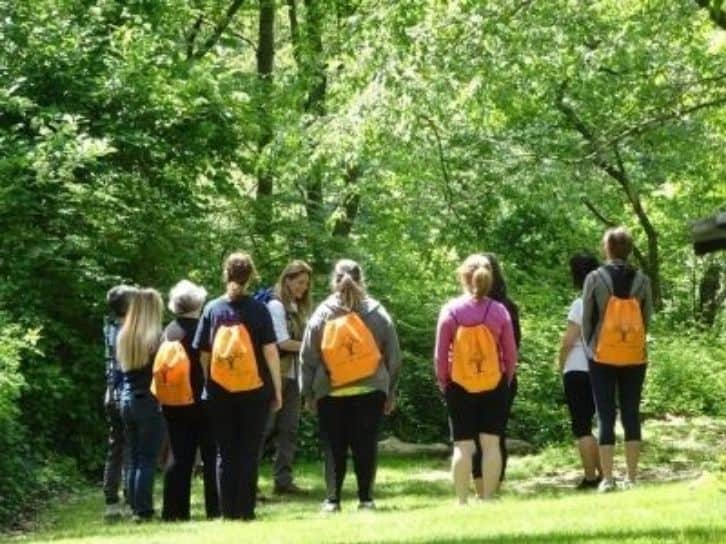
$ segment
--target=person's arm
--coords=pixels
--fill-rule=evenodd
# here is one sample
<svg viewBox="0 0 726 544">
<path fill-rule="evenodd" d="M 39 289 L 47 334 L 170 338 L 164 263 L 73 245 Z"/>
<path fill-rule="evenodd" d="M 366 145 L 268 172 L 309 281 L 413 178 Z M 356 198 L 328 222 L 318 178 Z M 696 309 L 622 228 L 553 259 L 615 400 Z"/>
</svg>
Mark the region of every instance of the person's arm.
<svg viewBox="0 0 726 544">
<path fill-rule="evenodd" d="M 450 381 L 450 353 L 455 327 L 455 322 L 446 305 L 441 311 L 438 320 L 436 334 L 436 340 L 434 354 L 434 370 L 439 389 L 443 393 Z"/>
<path fill-rule="evenodd" d="M 204 374 L 205 380 L 209 380 L 209 370 L 211 359 L 211 330 L 210 307 L 208 304 L 205 308 L 201 317 L 197 324 L 197 326 L 192 344 L 192 349 L 198 350 L 200 363 Z"/>
<path fill-rule="evenodd" d="M 300 354 L 301 360 L 301 393 L 306 405 L 310 411 L 315 412 L 316 410 L 313 386 L 316 373 L 321 369 L 323 364 L 321 351 L 322 333 L 322 328 L 324 321 L 316 311 L 311 318 L 304 332 Z"/>
<path fill-rule="evenodd" d="M 211 360 L 211 353 L 208 351 L 200 351 L 199 356 L 200 364 L 202 368 L 204 374 L 205 380 L 209 380 L 209 368 Z"/>
<path fill-rule="evenodd" d="M 296 353 L 300 352 L 301 342 L 292 339 L 288 328 L 286 312 L 285 308 L 281 301 L 274 299 L 267 304 L 272 320 L 278 348 L 283 351 Z"/>
<path fill-rule="evenodd" d="M 517 359 L 517 350 L 514 333 L 514 330 L 509 312 L 502 306 L 503 311 L 503 322 L 499 340 L 502 352 L 502 357 L 507 379 L 507 383 L 511 384 L 516 369 Z"/>
<path fill-rule="evenodd" d="M 572 321 L 568 321 L 568 325 L 562 339 L 559 354 L 559 370 L 562 371 L 569 354 L 582 333 L 581 328 L 578 324 Z"/>
<path fill-rule="evenodd" d="M 275 397 L 271 408 L 274 413 L 282 407 L 282 393 L 279 355 L 276 343 L 269 343 L 262 346 L 263 354 L 271 375 L 275 393 Z"/>
<path fill-rule="evenodd" d="M 597 272 L 593 270 L 586 278 L 583 285 L 582 304 L 582 318 L 581 331 L 585 346 L 589 345 L 590 339 L 593 333 L 593 314 L 595 310 L 594 290 L 595 288 L 595 279 Z"/>
</svg>

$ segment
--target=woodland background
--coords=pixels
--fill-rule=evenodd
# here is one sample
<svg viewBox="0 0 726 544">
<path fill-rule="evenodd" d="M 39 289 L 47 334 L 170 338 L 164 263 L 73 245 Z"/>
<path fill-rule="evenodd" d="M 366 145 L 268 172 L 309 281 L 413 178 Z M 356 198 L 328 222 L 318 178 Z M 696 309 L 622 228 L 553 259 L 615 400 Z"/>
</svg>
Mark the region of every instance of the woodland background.
<svg viewBox="0 0 726 544">
<path fill-rule="evenodd" d="M 596 252 L 605 225 L 625 223 L 638 239 L 634 262 L 652 277 L 659 310 L 651 335 L 651 361 L 644 402 L 644 415 L 726 415 L 726 256 L 693 257 L 687 222 L 726 207 L 726 16 L 722 0 L 385 1 L 375 0 L 32 0 L 17 2 L 0 0 L 0 454 L 0 525 L 12 524 L 20 513 L 81 478 L 98 479 L 104 456 L 102 325 L 106 289 L 124 280 L 164 291 L 184 276 L 203 283 L 213 296 L 221 290 L 220 265 L 226 253 L 239 247 L 252 253 L 261 272 L 260 286 L 270 285 L 289 258 L 304 258 L 314 265 L 316 300 L 325 295 L 331 263 L 342 255 L 360 260 L 368 274 L 370 291 L 388 307 L 396 320 L 405 356 L 399 409 L 385 429 L 409 441 L 446 441 L 446 416 L 432 376 L 433 331 L 440 304 L 457 291 L 454 268 L 471 251 L 497 252 L 504 265 L 511 297 L 520 305 L 523 323 L 520 384 L 509 434 L 538 446 L 569 439 L 567 418 L 554 361 L 572 291 L 567 266 L 569 255 L 584 248 Z M 314 420 L 304 420 L 303 453 L 315 455 Z"/>
</svg>

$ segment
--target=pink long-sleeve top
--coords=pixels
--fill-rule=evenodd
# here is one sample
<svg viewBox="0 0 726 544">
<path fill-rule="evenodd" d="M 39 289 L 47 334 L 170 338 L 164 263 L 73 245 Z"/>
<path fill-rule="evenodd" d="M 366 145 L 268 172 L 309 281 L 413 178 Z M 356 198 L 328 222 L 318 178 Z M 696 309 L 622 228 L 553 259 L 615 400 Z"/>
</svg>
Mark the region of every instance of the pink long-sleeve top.
<svg viewBox="0 0 726 544">
<path fill-rule="evenodd" d="M 448 302 L 442 309 L 438 319 L 435 350 L 435 371 L 439 387 L 443 392 L 451 380 L 451 356 L 454 338 L 458 326 L 473 326 L 484 323 L 489 329 L 498 343 L 501 370 L 507 377 L 509 383 L 512 379 L 515 371 L 517 360 L 517 350 L 510 316 L 504 305 L 487 297 L 478 300 L 469 295 L 463 295 Z"/>
</svg>

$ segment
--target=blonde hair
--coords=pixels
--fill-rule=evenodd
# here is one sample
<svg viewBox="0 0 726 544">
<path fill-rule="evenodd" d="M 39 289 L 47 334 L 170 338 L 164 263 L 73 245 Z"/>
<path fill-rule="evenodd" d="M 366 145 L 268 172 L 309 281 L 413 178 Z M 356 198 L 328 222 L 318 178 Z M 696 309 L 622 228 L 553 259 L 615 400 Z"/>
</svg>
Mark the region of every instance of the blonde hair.
<svg viewBox="0 0 726 544">
<path fill-rule="evenodd" d="M 146 288 L 138 291 L 131 299 L 128 311 L 118 336 L 117 355 L 120 364 L 123 371 L 129 371 L 139 369 L 150 363 L 150 356 L 158 347 L 162 329 L 163 302 L 160 294 L 155 289 Z"/>
<path fill-rule="evenodd" d="M 361 301 L 366 297 L 365 284 L 362 270 L 359 264 L 349 259 L 342 259 L 337 262 L 334 269 L 331 280 L 331 287 L 333 292 L 337 294 L 343 307 L 349 310 L 352 310 L 360 306 Z"/>
<path fill-rule="evenodd" d="M 251 279 L 257 276 L 257 272 L 254 263 L 250 255 L 245 252 L 238 251 L 228 256 L 224 264 L 223 273 L 223 278 L 226 285 L 227 295 L 232 299 L 238 299 L 246 294 L 246 289 Z"/>
<path fill-rule="evenodd" d="M 312 268 L 305 262 L 301 260 L 292 260 L 283 270 L 275 286 L 275 293 L 286 309 L 290 307 L 291 302 L 296 302 L 298 310 L 297 313 L 301 316 L 306 317 L 310 315 L 312 308 L 312 298 L 311 294 L 312 288 Z M 301 300 L 294 301 L 287 284 L 286 280 L 295 278 L 302 274 L 306 274 L 310 282 L 306 291 Z"/>
<path fill-rule="evenodd" d="M 170 290 L 169 295 L 168 309 L 175 315 L 185 315 L 199 310 L 204 303 L 207 296 L 207 291 L 202 287 L 188 280 L 185 279 L 180 281 Z"/>
<path fill-rule="evenodd" d="M 458 269 L 458 273 L 460 281 L 465 292 L 472 295 L 475 299 L 480 299 L 489 294 L 493 281 L 493 275 L 492 266 L 489 260 L 486 256 L 479 254 L 472 254 L 464 260 Z"/>
</svg>

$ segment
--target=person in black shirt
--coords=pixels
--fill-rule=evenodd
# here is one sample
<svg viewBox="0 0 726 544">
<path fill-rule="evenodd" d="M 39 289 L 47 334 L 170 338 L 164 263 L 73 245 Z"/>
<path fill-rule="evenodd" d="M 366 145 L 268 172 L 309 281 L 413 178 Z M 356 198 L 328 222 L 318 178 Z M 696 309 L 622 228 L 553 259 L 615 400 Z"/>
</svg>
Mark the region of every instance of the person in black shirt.
<svg viewBox="0 0 726 544">
<path fill-rule="evenodd" d="M 246 253 L 234 253 L 227 258 L 224 266 L 225 294 L 206 305 L 197 329 L 193 345 L 200 353 L 200 360 L 207 376 L 206 390 L 209 406 L 209 412 L 219 453 L 217 472 L 221 511 L 223 518 L 254 520 L 259 462 L 259 451 L 267 419 L 271 410 L 278 411 L 281 405 L 281 389 L 280 366 L 275 334 L 270 314 L 264 303 L 254 300 L 247 292 L 248 283 L 256 274 L 252 259 Z"/>
<path fill-rule="evenodd" d="M 190 362 L 190 380 L 192 392 L 191 405 L 163 405 L 162 409 L 167 425 L 172 456 L 165 472 L 162 519 L 166 521 L 190 520 L 190 499 L 191 481 L 197 449 L 200 451 L 203 463 L 205 507 L 207 519 L 211 519 L 220 516 L 216 477 L 216 450 L 207 413 L 206 401 L 202 397 L 204 386 L 204 374 L 199 359 L 199 354 L 192 346 L 200 315 L 207 294 L 205 289 L 187 280 L 182 280 L 170 290 L 168 308 L 176 317 L 164 330 L 164 340 L 170 342 L 179 341 L 183 347 Z"/>
</svg>

